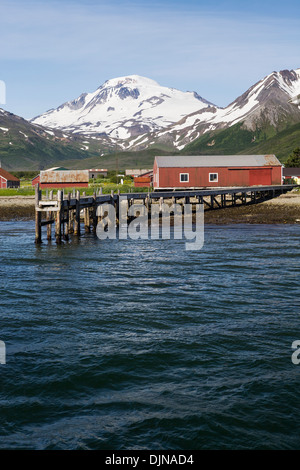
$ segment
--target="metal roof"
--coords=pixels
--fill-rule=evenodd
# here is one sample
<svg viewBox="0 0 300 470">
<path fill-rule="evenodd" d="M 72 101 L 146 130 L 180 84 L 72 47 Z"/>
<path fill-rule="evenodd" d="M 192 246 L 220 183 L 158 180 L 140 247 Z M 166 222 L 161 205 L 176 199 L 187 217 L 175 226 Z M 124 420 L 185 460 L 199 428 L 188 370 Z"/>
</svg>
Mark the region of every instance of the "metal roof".
<svg viewBox="0 0 300 470">
<path fill-rule="evenodd" d="M 72 170 L 60 171 L 54 170 L 52 171 L 49 170 L 45 171 L 40 171 L 40 183 L 85 183 L 89 181 L 89 174 L 88 170 Z"/>
<path fill-rule="evenodd" d="M 198 155 L 193 156 L 157 156 L 155 157 L 158 167 L 178 167 L 182 168 L 189 167 L 238 167 L 245 166 L 249 167 L 266 166 L 282 166 L 281 164 L 275 155 Z"/>
<path fill-rule="evenodd" d="M 300 176 L 300 168 L 294 167 L 290 167 L 286 168 L 283 168 L 283 176 Z"/>
<path fill-rule="evenodd" d="M 64 171 L 69 169 L 62 167 L 53 167 L 51 168 L 50 168 L 44 171 Z"/>
</svg>

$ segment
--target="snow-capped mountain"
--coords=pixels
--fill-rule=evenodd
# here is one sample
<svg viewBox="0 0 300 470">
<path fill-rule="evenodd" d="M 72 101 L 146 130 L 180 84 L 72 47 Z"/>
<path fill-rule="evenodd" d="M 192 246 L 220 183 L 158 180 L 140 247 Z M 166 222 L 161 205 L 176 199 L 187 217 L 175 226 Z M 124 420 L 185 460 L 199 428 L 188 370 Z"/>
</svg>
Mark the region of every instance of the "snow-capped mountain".
<svg viewBox="0 0 300 470">
<path fill-rule="evenodd" d="M 213 105 L 193 92 L 183 92 L 176 89 L 161 86 L 153 80 L 136 75 L 117 78 L 107 81 L 94 92 L 81 94 L 76 100 L 68 102 L 33 119 L 32 123 L 41 125 L 45 127 L 57 129 L 70 133 L 96 137 L 104 134 L 114 139 L 123 140 L 162 129 L 180 120 L 188 114 Z"/>
<path fill-rule="evenodd" d="M 109 149 L 113 148 L 123 150 L 139 150 L 158 145 L 171 149 L 181 150 L 187 145 L 206 133 L 230 127 L 237 123 L 243 123 L 244 129 L 253 130 L 270 126 L 280 131 L 288 125 L 300 122 L 300 109 L 289 101 L 300 93 L 300 69 L 273 72 L 258 82 L 225 108 L 221 108 L 209 102 L 194 92 L 183 92 L 173 88 L 163 87 L 153 80 L 135 75 L 108 80 L 93 93 L 85 93 L 75 100 L 68 102 L 33 119 L 32 123 L 51 129 L 61 130 L 76 139 L 81 136 L 86 136 L 87 150 L 92 140 L 99 142 L 102 152 L 104 144 Z"/>
<path fill-rule="evenodd" d="M 157 142 L 173 142 L 175 147 L 180 151 L 186 145 L 207 132 L 229 127 L 242 121 L 244 128 L 254 131 L 257 127 L 272 126 L 277 129 L 288 124 L 300 122 L 300 107 L 297 108 L 294 104 L 290 103 L 291 98 L 297 96 L 300 92 L 300 69 L 290 71 L 286 70 L 278 72 L 274 72 L 264 78 L 251 87 L 243 94 L 225 108 L 219 108 L 211 106 L 200 110 L 185 117 L 179 122 L 158 133 L 154 136 L 149 136 L 149 142 L 154 139 Z"/>
</svg>

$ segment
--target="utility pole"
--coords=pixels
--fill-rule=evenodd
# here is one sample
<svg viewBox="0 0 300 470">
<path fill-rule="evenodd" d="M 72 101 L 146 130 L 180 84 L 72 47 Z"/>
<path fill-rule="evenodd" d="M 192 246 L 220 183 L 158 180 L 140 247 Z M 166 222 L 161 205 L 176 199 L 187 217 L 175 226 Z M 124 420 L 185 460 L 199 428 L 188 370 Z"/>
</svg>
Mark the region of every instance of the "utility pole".
<svg viewBox="0 0 300 470">
<path fill-rule="evenodd" d="M 118 185 L 118 157 L 116 154 L 116 171 L 117 183 Z"/>
</svg>

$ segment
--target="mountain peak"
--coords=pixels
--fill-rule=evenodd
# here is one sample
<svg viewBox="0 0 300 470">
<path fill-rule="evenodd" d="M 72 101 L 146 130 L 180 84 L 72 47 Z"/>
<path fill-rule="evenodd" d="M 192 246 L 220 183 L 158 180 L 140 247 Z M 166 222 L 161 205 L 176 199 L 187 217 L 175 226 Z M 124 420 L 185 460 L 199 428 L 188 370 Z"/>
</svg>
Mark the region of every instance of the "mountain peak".
<svg viewBox="0 0 300 470">
<path fill-rule="evenodd" d="M 128 76 L 119 77 L 107 80 L 106 80 L 104 84 L 99 87 L 99 89 L 104 87 L 108 87 L 135 86 L 160 86 L 155 80 L 149 79 L 149 78 L 137 75 L 130 75 Z"/>
<path fill-rule="evenodd" d="M 91 93 L 83 93 L 79 97 L 37 117 L 31 121 L 35 124 L 39 124 L 51 128 L 55 128 L 76 134 L 95 135 L 105 134 L 110 137 L 123 140 L 143 134 L 161 129 L 173 124 L 189 114 L 207 107 L 211 104 L 193 92 L 183 92 L 176 89 L 162 86 L 152 79 L 137 75 L 129 75 L 108 80 L 95 91 Z"/>
<path fill-rule="evenodd" d="M 283 125 L 299 122 L 299 109 L 290 103 L 290 99 L 300 94 L 300 69 L 286 70 L 274 71 L 256 83 L 234 101 L 224 108 L 220 108 L 207 101 L 195 92 L 183 92 L 176 89 L 159 85 L 156 81 L 139 75 L 129 75 L 108 80 L 92 93 L 84 93 L 77 98 L 35 118 L 31 122 L 47 127 L 64 131 L 71 134 L 81 134 L 97 139 L 105 137 L 119 143 L 122 149 L 143 148 L 158 142 L 164 145 L 171 145 L 180 150 L 187 144 L 206 133 L 232 126 L 237 123 L 243 123 L 243 127 L 252 130 L 259 127 L 263 128 L 267 122 L 276 129 L 281 129 Z"/>
</svg>

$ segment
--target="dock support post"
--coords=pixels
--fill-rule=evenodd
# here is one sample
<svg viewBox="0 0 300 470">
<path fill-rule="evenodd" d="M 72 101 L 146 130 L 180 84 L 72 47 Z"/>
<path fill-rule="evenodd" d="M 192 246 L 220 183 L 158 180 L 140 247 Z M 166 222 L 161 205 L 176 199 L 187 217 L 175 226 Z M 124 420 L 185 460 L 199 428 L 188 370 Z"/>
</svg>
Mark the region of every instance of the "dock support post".
<svg viewBox="0 0 300 470">
<path fill-rule="evenodd" d="M 74 221 L 74 211 L 73 209 L 69 209 L 68 212 L 68 234 L 73 234 L 74 232 L 74 225 L 73 227 Z M 72 194 L 70 191 L 68 194 L 68 206 L 72 205 L 71 204 L 71 200 Z"/>
<path fill-rule="evenodd" d="M 80 192 L 81 191 L 77 190 L 76 195 L 76 205 L 75 216 L 74 231 L 74 235 L 79 236 L 80 236 Z"/>
<path fill-rule="evenodd" d="M 52 238 L 52 225 L 50 222 L 47 226 L 47 239 L 49 242 Z M 53 215 L 54 214 L 50 211 L 48 211 L 46 217 L 48 222 L 49 221 L 52 219 Z M 53 199 L 53 190 L 50 191 L 49 199 L 52 201 Z M 48 200 L 48 197 L 47 198 Z"/>
<path fill-rule="evenodd" d="M 90 212 L 89 207 L 85 208 L 84 209 L 84 221 L 85 233 L 90 233 Z M 83 197 L 87 196 L 86 195 L 86 192 L 83 192 Z"/>
<path fill-rule="evenodd" d="M 97 196 L 95 191 L 93 194 L 92 217 L 93 225 L 93 233 L 96 233 L 97 225 L 97 205 L 96 200 Z M 88 213 L 88 218 L 89 216 L 89 209 L 87 209 Z"/>
<path fill-rule="evenodd" d="M 118 227 L 119 223 L 120 211 L 119 212 L 120 206 L 120 190 L 118 190 L 117 194 L 117 198 L 115 202 L 114 202 L 116 217 L 116 224 Z"/>
<path fill-rule="evenodd" d="M 51 228 L 52 230 L 51 224 L 50 222 L 52 213 L 49 211 L 48 210 L 46 214 L 46 218 L 47 222 L 49 222 L 47 225 L 47 240 L 50 241 L 51 239 L 52 234 L 51 233 Z"/>
<path fill-rule="evenodd" d="M 67 203 L 66 212 L 66 219 L 63 221 L 64 225 L 64 238 L 65 240 L 69 240 L 69 229 L 70 223 L 69 225 L 70 211 L 69 207 L 70 205 L 70 199 L 71 195 L 69 192 L 66 199 Z"/>
<path fill-rule="evenodd" d="M 57 195 L 58 205 L 58 209 L 56 213 L 56 224 L 55 231 L 56 243 L 59 244 L 61 243 L 61 232 L 62 212 L 62 191 L 60 190 L 58 190 Z"/>
<path fill-rule="evenodd" d="M 39 189 L 39 185 L 38 183 L 35 187 L 35 243 L 38 244 L 42 242 L 41 235 L 41 212 L 38 210 L 39 206 L 39 202 L 41 199 L 41 190 Z"/>
</svg>

